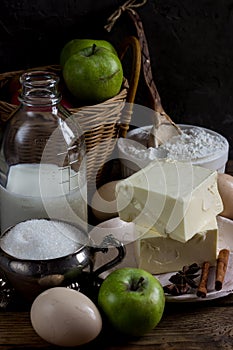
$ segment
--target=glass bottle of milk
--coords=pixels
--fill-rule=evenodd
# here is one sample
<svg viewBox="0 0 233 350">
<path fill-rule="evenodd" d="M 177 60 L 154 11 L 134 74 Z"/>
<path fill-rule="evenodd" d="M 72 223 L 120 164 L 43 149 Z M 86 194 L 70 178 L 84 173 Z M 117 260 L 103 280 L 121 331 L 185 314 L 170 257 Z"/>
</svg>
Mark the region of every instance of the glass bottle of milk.
<svg viewBox="0 0 233 350">
<path fill-rule="evenodd" d="M 22 86 L 19 98 L 20 105 L 9 120 L 6 126 L 0 152 L 0 189 L 1 211 L 1 232 L 18 223 L 26 220 L 38 218 L 46 218 L 62 220 L 76 225 L 87 230 L 87 194 L 86 171 L 86 152 L 84 135 L 75 117 L 60 105 L 61 96 L 58 90 L 59 77 L 54 73 L 42 71 L 31 71 L 25 73 L 19 78 Z"/>
</svg>

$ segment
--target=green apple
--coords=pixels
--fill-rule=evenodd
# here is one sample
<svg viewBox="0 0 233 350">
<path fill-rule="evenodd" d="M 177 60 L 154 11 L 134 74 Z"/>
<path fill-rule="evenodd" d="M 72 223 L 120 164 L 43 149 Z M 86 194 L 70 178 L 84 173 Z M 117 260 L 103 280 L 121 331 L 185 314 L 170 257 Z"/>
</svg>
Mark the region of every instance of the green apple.
<svg viewBox="0 0 233 350">
<path fill-rule="evenodd" d="M 103 47 L 109 50 L 116 55 L 117 55 L 117 53 L 113 45 L 109 42 L 104 40 L 84 39 L 74 39 L 65 44 L 65 45 L 61 51 L 60 56 L 60 63 L 63 68 L 65 64 L 65 63 L 69 57 L 88 47 L 93 46 L 93 44 L 94 44 L 99 47 Z"/>
<path fill-rule="evenodd" d="M 100 287 L 98 295 L 98 306 L 112 326 L 117 330 L 127 335 L 134 336 L 141 336 L 154 328 L 160 321 L 164 312 L 165 302 L 165 297 L 162 285 L 160 283 L 152 274 L 142 269 L 130 267 L 124 267 L 113 271 L 104 280 Z"/>
<path fill-rule="evenodd" d="M 66 86 L 71 93 L 76 99 L 85 103 L 98 103 L 113 97 L 119 93 L 123 82 L 123 70 L 121 62 L 119 58 L 109 50 L 104 48 L 95 46 L 95 44 L 92 46 L 84 49 L 73 55 L 67 60 L 63 69 L 63 75 Z"/>
</svg>

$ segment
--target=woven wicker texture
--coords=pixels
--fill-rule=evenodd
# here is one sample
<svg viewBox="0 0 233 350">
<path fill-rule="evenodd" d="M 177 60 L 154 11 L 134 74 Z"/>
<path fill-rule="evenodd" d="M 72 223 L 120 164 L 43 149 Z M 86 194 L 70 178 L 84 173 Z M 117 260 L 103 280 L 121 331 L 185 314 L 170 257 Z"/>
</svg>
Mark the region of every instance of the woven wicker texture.
<svg viewBox="0 0 233 350">
<path fill-rule="evenodd" d="M 125 78 L 121 90 L 118 95 L 99 104 L 68 109 L 77 119 L 84 133 L 87 152 L 87 179 L 89 187 L 98 186 L 100 182 L 104 181 L 103 167 L 108 160 L 115 146 L 118 137 L 125 137 L 128 129 L 131 118 L 131 108 L 124 109 L 126 102 L 133 104 L 138 84 L 141 64 L 141 50 L 139 40 L 132 36 L 126 38 L 122 44 L 122 48 L 119 56 L 122 61 L 127 50 L 131 49 L 133 54 L 132 71 L 129 81 Z M 0 127 L 3 131 L 5 124 L 17 107 L 6 101 L 0 99 Z M 9 72 L 0 74 L 0 92 L 3 92 L 11 80 L 20 77 L 24 70 Z M 35 67 L 34 70 L 45 70 L 61 75 L 61 67 L 58 65 L 51 65 L 49 66 Z"/>
</svg>

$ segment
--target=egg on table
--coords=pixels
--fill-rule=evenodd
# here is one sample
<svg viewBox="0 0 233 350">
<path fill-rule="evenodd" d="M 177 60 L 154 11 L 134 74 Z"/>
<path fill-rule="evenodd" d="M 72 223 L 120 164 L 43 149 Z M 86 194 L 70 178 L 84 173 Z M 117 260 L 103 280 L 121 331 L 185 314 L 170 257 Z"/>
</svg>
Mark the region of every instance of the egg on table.
<svg viewBox="0 0 233 350">
<path fill-rule="evenodd" d="M 218 190 L 222 199 L 224 209 L 220 215 L 229 219 L 233 220 L 233 176 L 230 175 L 225 173 L 219 173 L 218 176 Z"/>
<path fill-rule="evenodd" d="M 102 319 L 99 311 L 93 302 L 85 295 L 75 290 L 64 287 L 54 287 L 43 292 L 33 301 L 30 312 L 31 324 L 37 334 L 42 338 L 48 342 L 55 345 L 69 347 L 82 345 L 91 341 L 98 336 L 102 328 Z"/>
</svg>

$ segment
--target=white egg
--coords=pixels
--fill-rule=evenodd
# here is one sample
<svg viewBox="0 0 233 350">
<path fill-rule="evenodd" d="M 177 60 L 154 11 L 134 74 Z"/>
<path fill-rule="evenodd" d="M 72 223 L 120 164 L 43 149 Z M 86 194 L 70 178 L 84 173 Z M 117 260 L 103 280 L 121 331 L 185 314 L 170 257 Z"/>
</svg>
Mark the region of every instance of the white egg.
<svg viewBox="0 0 233 350">
<path fill-rule="evenodd" d="M 220 215 L 229 219 L 233 220 L 233 176 L 230 175 L 225 173 L 219 173 L 218 176 L 218 189 L 223 203 L 224 209 Z"/>
<path fill-rule="evenodd" d="M 91 205 L 94 216 L 101 221 L 102 221 L 118 216 L 117 207 L 117 203 L 115 193 L 115 189 L 116 185 L 119 181 L 115 180 L 117 181 L 112 181 L 105 184 L 100 187 L 93 195 Z"/>
<path fill-rule="evenodd" d="M 65 346 L 69 347 L 74 346 L 78 346 L 89 342 L 98 336 L 102 328 L 102 319 L 99 311 L 93 302 L 84 294 L 74 290 L 63 287 L 55 287 L 45 291 L 38 296 L 36 298 L 32 304 L 30 312 L 31 322 L 36 333 L 42 338 L 48 342 L 60 346 Z"/>
</svg>

